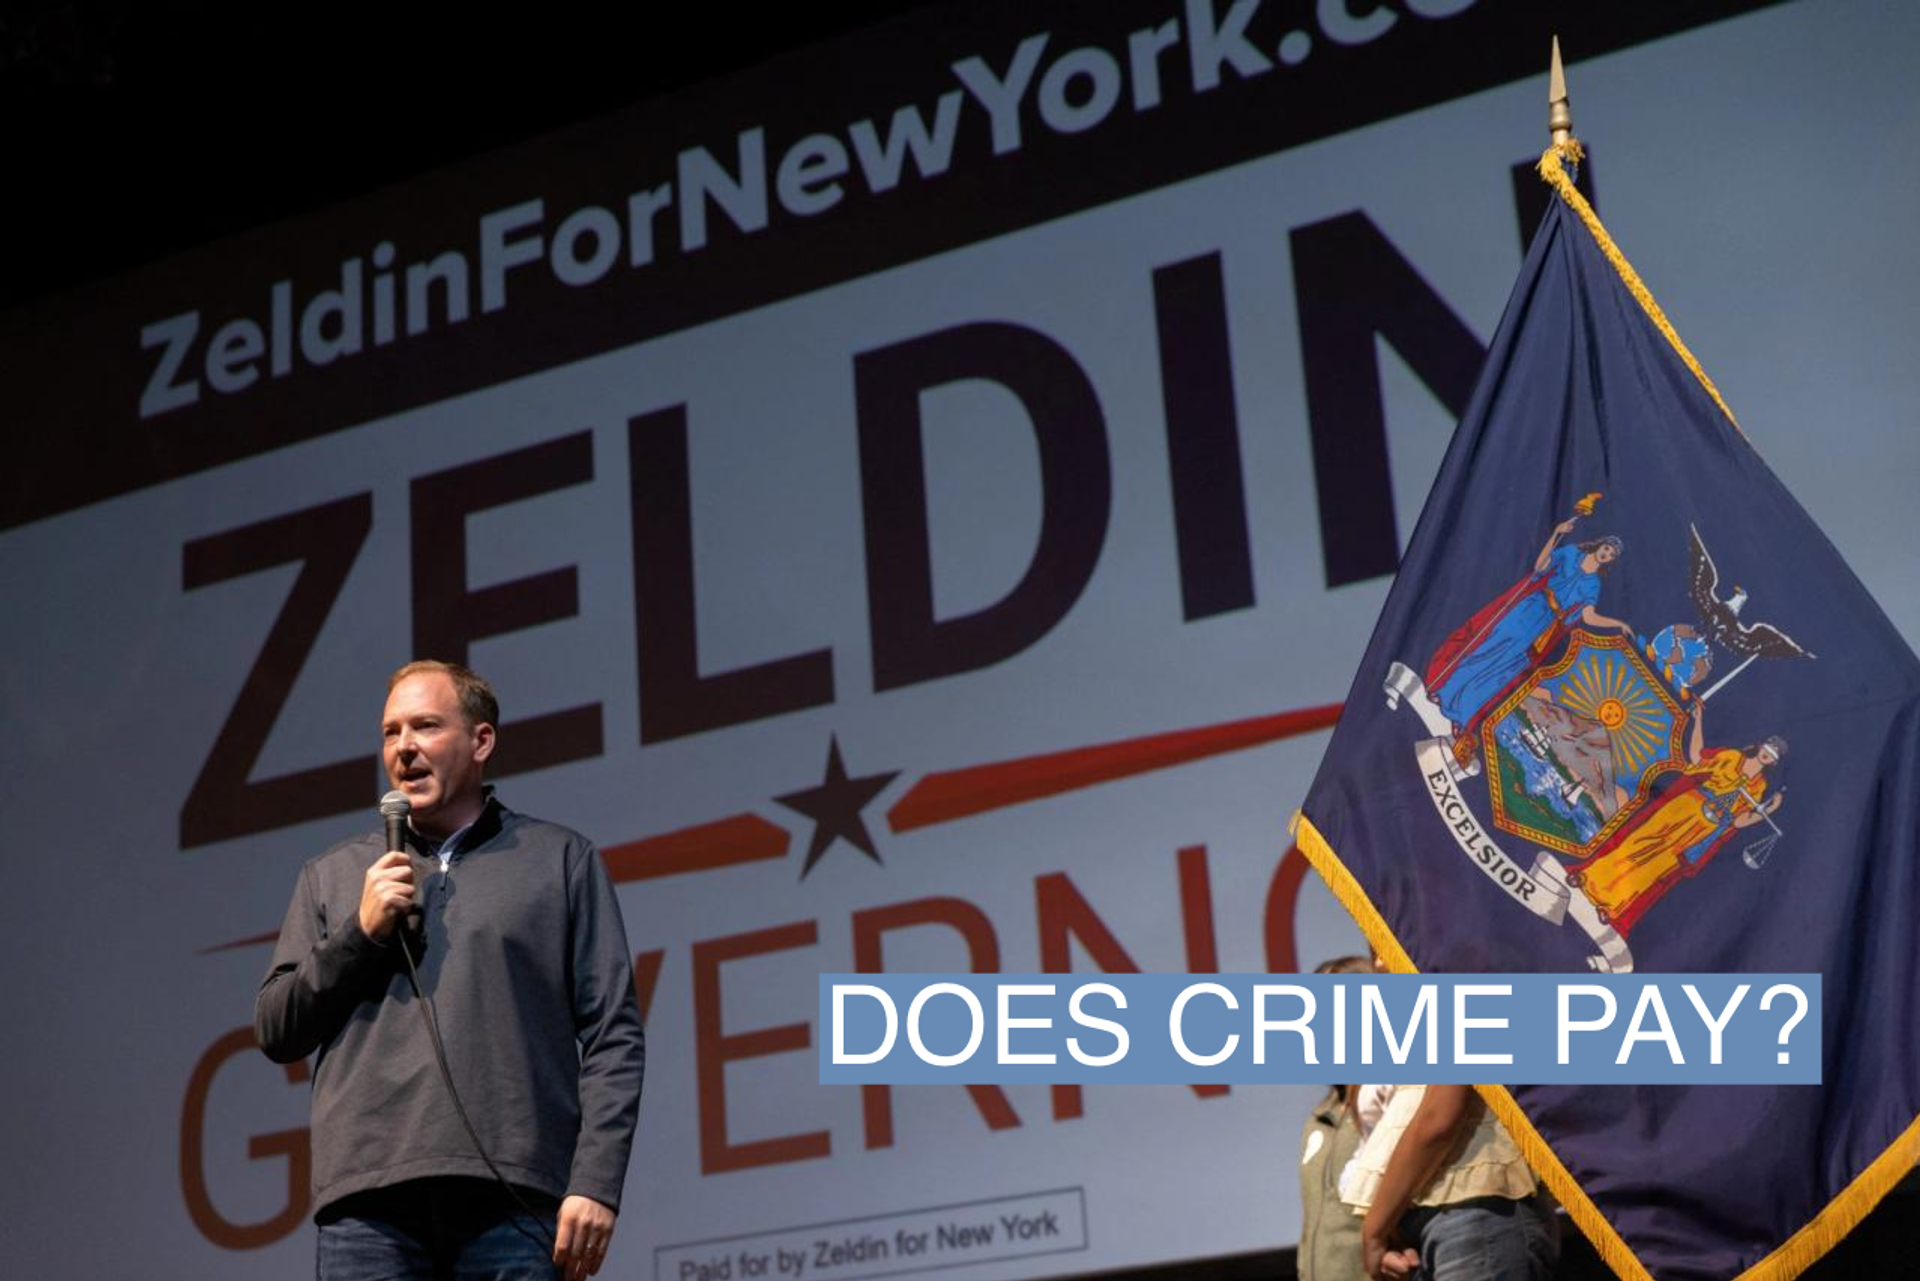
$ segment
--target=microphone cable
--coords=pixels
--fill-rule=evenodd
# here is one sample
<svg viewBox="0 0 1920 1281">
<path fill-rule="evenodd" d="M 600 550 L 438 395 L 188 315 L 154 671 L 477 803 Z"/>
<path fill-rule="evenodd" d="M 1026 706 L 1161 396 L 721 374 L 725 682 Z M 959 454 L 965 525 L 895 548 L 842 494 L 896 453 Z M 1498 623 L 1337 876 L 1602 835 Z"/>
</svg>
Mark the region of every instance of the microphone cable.
<svg viewBox="0 0 1920 1281">
<path fill-rule="evenodd" d="M 402 954 L 405 959 L 409 980 L 416 997 L 445 1087 L 473 1147 L 501 1187 L 538 1230 L 539 1236 L 529 1233 L 517 1215 L 510 1221 L 520 1234 L 542 1247 L 550 1259 L 557 1247 L 555 1239 L 546 1229 L 543 1216 L 535 1211 L 504 1176 L 488 1153 L 459 1096 L 451 1075 L 433 1007 L 420 982 L 406 928 L 396 929 Z"/>
</svg>

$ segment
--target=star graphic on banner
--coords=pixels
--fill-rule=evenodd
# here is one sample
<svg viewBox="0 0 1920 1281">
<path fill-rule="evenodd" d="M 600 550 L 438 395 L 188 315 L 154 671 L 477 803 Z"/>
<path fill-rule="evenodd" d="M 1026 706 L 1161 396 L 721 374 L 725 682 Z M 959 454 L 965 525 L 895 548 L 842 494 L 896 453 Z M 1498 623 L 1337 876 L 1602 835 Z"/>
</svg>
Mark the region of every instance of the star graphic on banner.
<svg viewBox="0 0 1920 1281">
<path fill-rule="evenodd" d="M 1341 704 L 1326 704 L 1106 742 L 1071 746 L 1035 755 L 990 761 L 925 774 L 914 781 L 886 814 L 887 827 L 895 835 L 938 826 L 1135 776 L 1331 728 L 1342 710 Z M 757 813 L 745 812 L 702 821 L 608 847 L 601 851 L 612 881 L 622 884 L 789 858 L 794 834 Z M 829 773 L 821 786 L 778 800 L 811 816 L 836 790 L 855 789 L 860 793 L 841 809 L 840 830 L 829 829 L 809 857 L 808 868 L 845 827 L 859 832 L 849 838 L 878 862 L 859 814 L 898 774 L 848 779 L 834 742 L 830 741 Z M 277 930 L 198 949 L 204 955 L 273 943 Z M 1287 854 L 1304 876 L 1307 863 L 1296 847 Z M 1291 972 L 1291 961 L 1273 972 Z"/>
<path fill-rule="evenodd" d="M 831 738 L 825 776 L 820 785 L 773 798 L 776 802 L 815 821 L 814 831 L 800 876 L 803 880 L 836 839 L 844 839 L 879 865 L 882 861 L 860 812 L 898 776 L 898 771 L 855 777 L 847 775 L 835 735 Z"/>
</svg>

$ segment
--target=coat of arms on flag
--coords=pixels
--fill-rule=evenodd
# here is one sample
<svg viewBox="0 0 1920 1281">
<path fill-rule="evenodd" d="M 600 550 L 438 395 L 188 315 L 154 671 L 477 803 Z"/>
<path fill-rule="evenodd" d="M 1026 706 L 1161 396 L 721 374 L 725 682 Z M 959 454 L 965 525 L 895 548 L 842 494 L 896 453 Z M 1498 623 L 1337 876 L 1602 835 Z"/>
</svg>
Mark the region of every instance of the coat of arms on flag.
<svg viewBox="0 0 1920 1281">
<path fill-rule="evenodd" d="M 1757 452 L 1567 174 L 1580 149 L 1570 138 L 1546 152 L 1540 170 L 1555 191 L 1362 661 L 1342 717 L 1296 824 L 1297 842 L 1382 955 L 1400 972 L 1820 972 L 1825 993 L 1823 1086 L 1478 1086 L 1557 1197 L 1621 1277 L 1788 1281 L 1835 1244 L 1920 1157 L 1920 958 L 1912 918 L 1920 896 L 1920 662 Z"/>
<path fill-rule="evenodd" d="M 1421 675 L 1399 660 L 1390 664 L 1383 685 L 1387 706 L 1410 708 L 1429 735 L 1411 751 L 1441 824 L 1474 863 L 1522 906 L 1555 925 L 1571 918 L 1596 946 L 1587 963 L 1595 970 L 1624 974 L 1634 968 L 1627 936 L 1640 917 L 1680 881 L 1696 876 L 1741 830 L 1763 823 L 1767 832 L 1742 850 L 1746 866 L 1759 871 L 1783 831 L 1773 817 L 1785 798 L 1775 779 L 1787 751 L 1780 734 L 1738 749 L 1705 747 L 1705 703 L 1758 657 L 1812 657 L 1774 624 L 1727 624 L 1745 598 L 1725 603 L 1712 594 L 1712 561 L 1696 529 L 1691 532 L 1699 623 L 1672 622 L 1649 637 L 1598 610 L 1607 573 L 1628 571 L 1623 538 L 1613 534 L 1568 540 L 1604 495 L 1594 491 L 1577 501 L 1574 515 L 1556 525 L 1525 576 L 1445 637 Z M 1485 771 L 1485 814 L 1499 838 L 1479 826 L 1461 785 Z M 1745 654 L 1733 671 L 1705 691 L 1693 689 L 1713 668 L 1717 648 Z M 1498 848 L 1501 840 L 1519 841 L 1532 861 L 1517 863 Z M 1681 781 L 1656 793 L 1656 784 L 1671 774 Z"/>
</svg>

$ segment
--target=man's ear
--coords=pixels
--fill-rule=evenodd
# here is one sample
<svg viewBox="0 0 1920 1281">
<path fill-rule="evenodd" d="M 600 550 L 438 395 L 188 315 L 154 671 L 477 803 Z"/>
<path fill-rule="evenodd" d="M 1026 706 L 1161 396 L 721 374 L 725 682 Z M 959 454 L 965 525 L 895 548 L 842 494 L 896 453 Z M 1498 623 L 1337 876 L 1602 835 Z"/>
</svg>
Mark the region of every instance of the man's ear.
<svg viewBox="0 0 1920 1281">
<path fill-rule="evenodd" d="M 495 727 L 491 723 L 481 722 L 474 727 L 475 746 L 474 757 L 476 762 L 484 763 L 490 756 L 495 747 L 496 739 Z"/>
</svg>

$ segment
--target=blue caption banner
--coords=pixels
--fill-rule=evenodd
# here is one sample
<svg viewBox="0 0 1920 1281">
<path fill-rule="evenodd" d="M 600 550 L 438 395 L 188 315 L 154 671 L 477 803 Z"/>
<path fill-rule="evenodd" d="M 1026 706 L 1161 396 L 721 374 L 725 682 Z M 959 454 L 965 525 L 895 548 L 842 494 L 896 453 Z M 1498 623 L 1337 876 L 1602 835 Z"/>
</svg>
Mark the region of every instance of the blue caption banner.
<svg viewBox="0 0 1920 1281">
<path fill-rule="evenodd" d="M 823 974 L 819 981 L 820 1078 L 823 1083 L 1326 1083 L 1330 1082 L 1550 1084 L 1633 1083 L 1818 1084 L 1822 1065 L 1820 978 L 1818 974 L 1570 975 L 1029 975 Z"/>
</svg>

